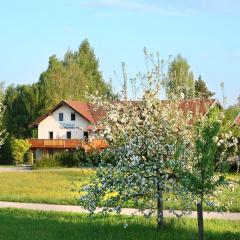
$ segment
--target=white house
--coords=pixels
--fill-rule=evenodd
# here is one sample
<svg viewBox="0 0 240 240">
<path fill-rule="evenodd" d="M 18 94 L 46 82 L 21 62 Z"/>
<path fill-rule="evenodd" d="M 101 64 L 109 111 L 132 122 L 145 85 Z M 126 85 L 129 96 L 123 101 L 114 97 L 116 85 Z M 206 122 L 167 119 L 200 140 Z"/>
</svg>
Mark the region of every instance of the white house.
<svg viewBox="0 0 240 240">
<path fill-rule="evenodd" d="M 28 139 L 31 145 L 31 149 L 34 151 L 36 159 L 40 159 L 43 153 L 50 153 L 50 152 L 83 148 L 83 149 L 88 151 L 91 147 L 95 147 L 102 148 L 106 147 L 106 142 L 102 139 L 94 139 L 91 143 L 87 140 L 93 136 L 93 127 L 96 126 L 97 122 L 102 115 L 101 110 L 94 110 L 94 108 L 91 104 L 83 102 L 63 100 L 51 109 L 45 114 L 41 116 L 32 123 L 30 127 L 38 127 L 38 139 Z"/>
</svg>

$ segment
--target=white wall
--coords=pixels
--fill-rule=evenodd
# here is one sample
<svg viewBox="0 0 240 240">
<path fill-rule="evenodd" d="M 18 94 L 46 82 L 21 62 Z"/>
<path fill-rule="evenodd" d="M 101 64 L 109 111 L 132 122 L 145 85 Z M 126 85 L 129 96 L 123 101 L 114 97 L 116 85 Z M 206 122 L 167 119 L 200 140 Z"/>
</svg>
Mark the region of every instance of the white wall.
<svg viewBox="0 0 240 240">
<path fill-rule="evenodd" d="M 38 128 L 38 139 L 49 139 L 49 132 L 52 131 L 53 133 L 53 139 L 66 139 L 66 133 L 67 131 L 71 131 L 71 139 L 82 139 L 83 137 L 83 132 L 88 130 L 87 129 L 87 128 L 90 124 L 90 122 L 86 120 L 86 119 L 82 117 L 76 112 L 69 107 L 64 105 L 59 108 L 51 115 L 47 117 L 41 122 L 39 123 Z M 63 126 L 60 125 L 63 124 L 70 124 L 74 125 L 74 128 L 67 128 Z M 59 121 L 59 113 L 63 113 L 64 117 L 63 121 Z M 75 121 L 71 121 L 71 113 L 75 113 L 75 117 L 76 117 Z"/>
</svg>

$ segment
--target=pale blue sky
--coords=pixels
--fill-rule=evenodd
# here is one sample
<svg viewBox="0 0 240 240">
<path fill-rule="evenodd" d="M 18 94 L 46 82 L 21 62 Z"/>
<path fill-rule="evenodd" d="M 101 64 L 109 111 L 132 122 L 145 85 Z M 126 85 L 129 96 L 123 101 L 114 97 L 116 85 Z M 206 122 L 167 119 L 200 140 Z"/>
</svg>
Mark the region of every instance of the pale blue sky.
<svg viewBox="0 0 240 240">
<path fill-rule="evenodd" d="M 39 1 L 21 0 L 0 0 L 0 81 L 5 81 L 7 85 L 12 83 L 19 84 L 36 82 L 41 72 L 47 68 L 49 55 L 55 54 L 61 59 L 68 48 L 76 50 L 83 39 L 88 38 L 100 62 L 100 67 L 105 79 L 113 78 L 114 87 L 119 89 L 119 83 L 113 75 L 114 70 L 121 72 L 121 61 L 126 62 L 130 77 L 140 70 L 145 72 L 143 49 L 144 45 L 151 51 L 159 51 L 162 58 L 167 59 L 168 55 L 175 55 L 179 53 L 187 58 L 196 76 L 201 74 L 210 89 L 217 93 L 217 97 L 221 99 L 220 81 L 225 81 L 225 92 L 228 104 L 233 104 L 240 93 L 240 0 L 158 0 L 97 0 L 43 0 Z"/>
</svg>

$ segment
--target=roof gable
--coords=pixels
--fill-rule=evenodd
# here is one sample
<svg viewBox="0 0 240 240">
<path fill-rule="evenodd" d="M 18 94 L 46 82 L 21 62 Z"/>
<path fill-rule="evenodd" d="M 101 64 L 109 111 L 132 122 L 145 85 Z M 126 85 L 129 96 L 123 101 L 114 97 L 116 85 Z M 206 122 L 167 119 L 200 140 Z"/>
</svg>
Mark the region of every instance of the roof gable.
<svg viewBox="0 0 240 240">
<path fill-rule="evenodd" d="M 92 110 L 93 112 L 92 108 L 91 110 L 89 104 L 84 102 L 67 100 L 63 100 L 60 102 L 52 108 L 45 114 L 44 114 L 38 118 L 32 123 L 28 126 L 31 127 L 35 127 L 42 121 L 47 117 L 57 110 L 59 108 L 64 105 L 69 107 L 72 109 L 81 116 L 93 124 L 96 124 L 96 122 L 92 114 Z"/>
</svg>

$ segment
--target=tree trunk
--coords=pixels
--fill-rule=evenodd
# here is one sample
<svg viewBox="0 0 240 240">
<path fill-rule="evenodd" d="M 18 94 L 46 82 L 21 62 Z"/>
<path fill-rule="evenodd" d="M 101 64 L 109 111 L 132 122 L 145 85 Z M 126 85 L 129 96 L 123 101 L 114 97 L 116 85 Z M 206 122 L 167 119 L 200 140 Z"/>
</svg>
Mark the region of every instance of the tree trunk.
<svg viewBox="0 0 240 240">
<path fill-rule="evenodd" d="M 157 192 L 158 196 L 157 197 L 157 230 L 160 230 L 163 226 L 163 193 L 159 182 L 158 181 L 157 188 Z"/>
<path fill-rule="evenodd" d="M 203 212 L 202 201 L 201 201 L 197 203 L 197 207 L 198 223 L 198 238 L 199 240 L 203 240 L 204 239 L 203 236 Z"/>
</svg>

